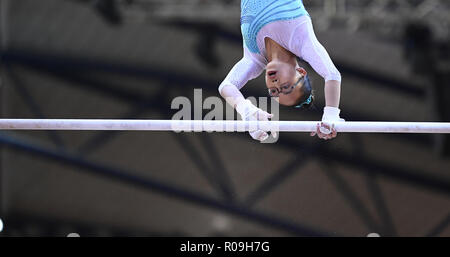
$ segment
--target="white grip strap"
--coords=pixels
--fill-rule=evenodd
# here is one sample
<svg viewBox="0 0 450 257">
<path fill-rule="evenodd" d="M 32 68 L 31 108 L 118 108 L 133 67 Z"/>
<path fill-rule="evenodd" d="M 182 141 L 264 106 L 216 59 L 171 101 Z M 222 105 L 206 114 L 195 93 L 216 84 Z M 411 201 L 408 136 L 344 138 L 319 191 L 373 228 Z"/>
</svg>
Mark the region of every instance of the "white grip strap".
<svg viewBox="0 0 450 257">
<path fill-rule="evenodd" d="M 339 116 L 341 111 L 339 108 L 333 107 L 328 107 L 328 106 L 324 108 L 324 113 L 322 118 L 322 122 L 330 123 L 339 122 L 345 121 L 345 120 L 340 118 L 340 116 Z M 332 131 L 326 128 L 322 127 L 320 127 L 320 131 L 325 134 L 330 134 L 333 132 Z"/>
<path fill-rule="evenodd" d="M 259 108 L 252 104 L 250 100 L 246 100 L 239 102 L 236 106 L 236 110 L 241 116 L 244 121 L 248 121 L 252 120 L 256 121 L 259 120 L 258 115 L 255 115 L 258 111 L 263 111 L 259 109 Z M 261 141 L 261 142 L 266 140 L 269 136 L 268 133 L 262 130 L 257 130 L 253 131 L 249 131 L 250 134 L 253 139 Z M 254 115 L 256 116 L 252 117 Z"/>
</svg>

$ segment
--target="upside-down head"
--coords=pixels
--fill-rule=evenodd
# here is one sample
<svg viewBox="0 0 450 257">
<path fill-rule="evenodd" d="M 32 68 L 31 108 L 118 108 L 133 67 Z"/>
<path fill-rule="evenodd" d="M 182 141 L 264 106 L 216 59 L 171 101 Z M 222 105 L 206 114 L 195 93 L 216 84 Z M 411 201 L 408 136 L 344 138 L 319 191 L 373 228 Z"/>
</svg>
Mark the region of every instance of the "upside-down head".
<svg viewBox="0 0 450 257">
<path fill-rule="evenodd" d="M 314 97 L 310 81 L 306 70 L 298 66 L 299 65 L 294 66 L 291 64 L 278 61 L 272 61 L 267 65 L 265 78 L 270 97 L 277 97 L 278 102 L 282 105 L 287 106 L 293 106 L 305 108 L 308 108 L 313 105 Z"/>
</svg>

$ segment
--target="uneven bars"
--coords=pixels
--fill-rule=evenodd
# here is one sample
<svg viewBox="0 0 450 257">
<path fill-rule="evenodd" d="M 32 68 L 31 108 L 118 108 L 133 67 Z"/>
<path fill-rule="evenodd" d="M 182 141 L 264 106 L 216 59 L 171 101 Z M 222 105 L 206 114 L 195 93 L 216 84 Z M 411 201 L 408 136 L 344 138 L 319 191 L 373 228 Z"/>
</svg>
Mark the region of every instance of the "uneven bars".
<svg viewBox="0 0 450 257">
<path fill-rule="evenodd" d="M 194 120 L 114 120 L 92 119 L 0 119 L 0 130 L 101 130 L 124 131 L 173 131 L 196 132 L 239 132 L 252 131 L 258 128 L 267 131 L 292 132 L 309 132 L 316 131 L 317 121 L 244 121 Z M 450 133 L 450 123 L 412 122 L 336 122 L 335 125 L 337 132 L 354 133 L 440 133 L 438 134 Z"/>
</svg>

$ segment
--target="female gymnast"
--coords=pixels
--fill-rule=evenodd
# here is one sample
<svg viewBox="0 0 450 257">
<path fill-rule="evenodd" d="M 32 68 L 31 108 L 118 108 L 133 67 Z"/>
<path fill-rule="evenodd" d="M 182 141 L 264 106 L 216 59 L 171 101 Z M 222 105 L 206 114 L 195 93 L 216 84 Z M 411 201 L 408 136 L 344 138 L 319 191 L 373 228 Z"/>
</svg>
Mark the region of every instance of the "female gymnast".
<svg viewBox="0 0 450 257">
<path fill-rule="evenodd" d="M 325 79 L 325 96 L 326 104 L 322 119 L 322 123 L 317 125 L 317 131 L 310 134 L 326 140 L 335 138 L 337 134 L 332 122 L 345 121 L 339 117 L 340 111 L 339 106 L 340 98 L 341 76 L 324 47 L 320 44 L 315 35 L 311 19 L 303 4 L 302 0 L 241 0 L 241 28 L 244 52 L 243 57 L 231 70 L 219 87 L 219 92 L 226 100 L 241 116 L 243 120 L 253 121 L 257 120 L 266 121 L 274 116 L 260 109 L 244 98 L 240 90 L 248 81 L 257 78 L 265 68 L 265 80 L 269 95 L 276 98 L 279 103 L 286 106 L 294 106 L 298 108 L 303 108 L 311 106 L 314 96 L 306 70 L 298 65 L 297 56 L 310 64 L 314 70 Z M 249 132 L 253 139 L 263 141 L 270 137 L 266 131 L 258 130 Z"/>
</svg>

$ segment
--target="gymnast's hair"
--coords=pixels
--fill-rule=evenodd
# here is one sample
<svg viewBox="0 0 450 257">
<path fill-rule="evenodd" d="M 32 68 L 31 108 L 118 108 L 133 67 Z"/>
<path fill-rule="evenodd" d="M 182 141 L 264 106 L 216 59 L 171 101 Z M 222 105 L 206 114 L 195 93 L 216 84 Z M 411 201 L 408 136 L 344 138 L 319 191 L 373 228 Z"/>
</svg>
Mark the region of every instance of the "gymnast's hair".
<svg viewBox="0 0 450 257">
<path fill-rule="evenodd" d="M 303 85 L 301 89 L 302 91 L 302 95 L 298 100 L 297 105 L 296 103 L 297 108 L 304 109 L 314 109 L 314 92 L 312 89 L 312 87 L 310 79 L 308 75 L 307 74 L 304 78 Z"/>
</svg>

